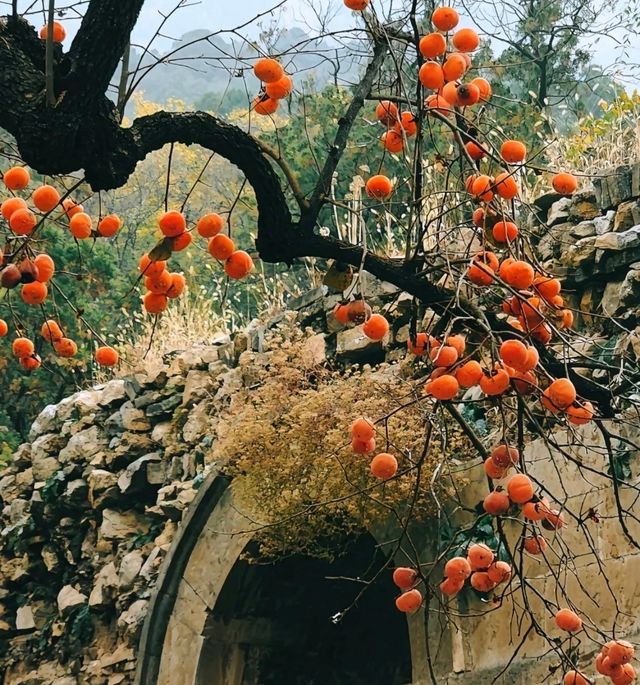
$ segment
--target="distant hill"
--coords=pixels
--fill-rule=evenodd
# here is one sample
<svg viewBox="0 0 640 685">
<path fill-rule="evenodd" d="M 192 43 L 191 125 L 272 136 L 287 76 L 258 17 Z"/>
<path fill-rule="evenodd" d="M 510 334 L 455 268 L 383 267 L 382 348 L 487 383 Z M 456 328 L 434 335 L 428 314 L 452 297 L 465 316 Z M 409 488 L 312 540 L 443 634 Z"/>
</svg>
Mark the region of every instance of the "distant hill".
<svg viewBox="0 0 640 685">
<path fill-rule="evenodd" d="M 217 109 L 216 104 L 222 100 L 221 114 L 244 103 L 257 92 L 259 85 L 252 73 L 251 66 L 260 53 L 253 45 L 248 42 L 221 36 L 206 37 L 211 33 L 203 28 L 185 33 L 163 54 L 153 51 L 141 60 L 141 51 L 133 49 L 130 63 L 133 70 L 140 60 L 142 73 L 148 69 L 139 87 L 147 100 L 164 103 L 171 98 L 181 99 L 194 106 L 210 109 Z M 336 69 L 342 79 L 356 71 L 358 66 L 357 58 L 341 58 L 339 66 L 335 61 L 335 48 L 318 39 L 311 38 L 300 28 L 284 29 L 275 41 L 274 50 L 279 53 L 287 54 L 283 60 L 285 68 L 296 75 L 297 83 L 313 89 L 320 89 L 335 78 Z M 165 58 L 163 63 L 155 64 L 160 57 Z"/>
</svg>

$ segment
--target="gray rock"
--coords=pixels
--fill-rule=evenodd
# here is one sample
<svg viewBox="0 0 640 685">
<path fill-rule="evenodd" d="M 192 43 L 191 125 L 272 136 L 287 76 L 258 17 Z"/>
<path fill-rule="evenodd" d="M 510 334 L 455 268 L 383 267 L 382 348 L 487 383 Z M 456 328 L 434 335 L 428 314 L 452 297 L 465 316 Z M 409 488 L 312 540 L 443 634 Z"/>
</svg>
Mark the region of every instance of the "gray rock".
<svg viewBox="0 0 640 685">
<path fill-rule="evenodd" d="M 40 436 L 32 443 L 31 450 L 32 467 L 34 479 L 38 481 L 46 480 L 52 476 L 60 467 L 58 456 L 65 443 L 65 439 L 58 435 L 49 433 Z"/>
<path fill-rule="evenodd" d="M 563 197 L 551 205 L 548 212 L 546 224 L 550 227 L 560 223 L 565 222 L 569 219 L 570 209 L 572 202 L 571 198 L 567 197 Z"/>
<path fill-rule="evenodd" d="M 210 393 L 214 378 L 210 375 L 208 371 L 198 370 L 193 369 L 188 371 L 182 396 L 182 406 L 190 406 L 196 401 L 204 398 Z"/>
<path fill-rule="evenodd" d="M 596 251 L 595 242 L 597 237 L 588 237 L 579 240 L 568 248 L 563 254 L 563 262 L 569 266 L 576 267 L 580 267 L 586 262 L 594 260 Z"/>
<path fill-rule="evenodd" d="M 57 417 L 57 405 L 47 405 L 38 416 L 32 424 L 29 434 L 29 439 L 32 441 L 39 436 L 45 433 L 53 432 L 59 424 Z"/>
<path fill-rule="evenodd" d="M 155 452 L 140 457 L 129 464 L 118 479 L 117 483 L 121 492 L 128 494 L 142 490 L 148 485 L 147 473 L 147 469 L 150 462 L 157 462 L 161 460 L 161 453 Z"/>
<path fill-rule="evenodd" d="M 172 415 L 175 408 L 179 406 L 182 400 L 180 394 L 175 394 L 177 395 L 170 396 L 160 402 L 150 405 L 146 409 L 146 416 L 151 419 L 156 419 Z"/>
<path fill-rule="evenodd" d="M 384 358 L 384 344 L 389 340 L 389 332 L 382 341 L 371 341 L 364 333 L 361 325 L 338 332 L 336 339 L 336 357 L 353 361 L 376 363 Z"/>
<path fill-rule="evenodd" d="M 595 225 L 593 221 L 582 221 L 571 228 L 570 231 L 571 236 L 579 239 L 593 236 L 597 233 Z"/>
<path fill-rule="evenodd" d="M 151 433 L 151 439 L 155 442 L 160 444 L 164 443 L 166 438 L 172 433 L 173 427 L 171 421 L 162 422 L 155 425 Z"/>
<path fill-rule="evenodd" d="M 91 427 L 81 431 L 72 436 L 67 444 L 60 452 L 58 456 L 60 462 L 64 464 L 71 462 L 77 463 L 82 462 L 88 462 L 106 446 L 107 442 L 106 438 L 96 424 Z"/>
<path fill-rule="evenodd" d="M 131 588 L 136 578 L 140 572 L 144 562 L 144 557 L 139 551 L 135 550 L 123 556 L 118 573 L 118 587 L 120 591 L 125 591 Z"/>
<path fill-rule="evenodd" d="M 71 585 L 64 585 L 57 595 L 57 604 L 59 613 L 65 615 L 70 612 L 74 608 L 87 602 L 87 597 Z"/>
<path fill-rule="evenodd" d="M 114 379 L 107 383 L 102 391 L 99 401 L 99 406 L 106 407 L 118 402 L 124 401 L 127 396 L 124 380 Z"/>
<path fill-rule="evenodd" d="M 640 224 L 640 203 L 637 199 L 630 201 L 624 202 L 616 209 L 613 225 L 613 231 L 618 232 L 624 231 L 636 225 Z"/>
<path fill-rule="evenodd" d="M 112 561 L 100 569 L 89 597 L 89 605 L 93 607 L 105 607 L 112 603 L 115 592 L 118 586 L 118 576 L 115 565 Z"/>
<path fill-rule="evenodd" d="M 22 606 L 17 609 L 15 623 L 16 629 L 22 631 L 34 630 L 36 627 L 31 606 Z"/>
<path fill-rule="evenodd" d="M 60 561 L 58 556 L 54 548 L 50 545 L 44 545 L 42 549 L 40 554 L 42 559 L 45 566 L 49 572 L 54 573 L 58 570 Z"/>
<path fill-rule="evenodd" d="M 601 306 L 603 313 L 613 316 L 621 315 L 623 312 L 630 313 L 632 305 L 638 302 L 638 298 L 640 294 L 640 270 L 631 269 L 626 275 L 623 281 L 608 282 L 604 290 L 601 302 Z"/>
<path fill-rule="evenodd" d="M 599 249 L 608 250 L 624 250 L 634 248 L 640 246 L 640 226 L 635 226 L 620 233 L 612 232 L 608 232 L 598 236 L 595 242 L 595 247 Z"/>
<path fill-rule="evenodd" d="M 132 603 L 118 618 L 118 627 L 130 636 L 137 636 L 141 629 L 148 610 L 148 600 L 140 599 Z"/>
<path fill-rule="evenodd" d="M 123 540 L 133 536 L 145 533 L 149 528 L 150 522 L 146 517 L 133 511 L 119 512 L 109 509 L 104 509 L 102 513 L 102 522 L 100 526 L 100 535 L 107 540 Z"/>
<path fill-rule="evenodd" d="M 65 497 L 74 502 L 84 501 L 86 499 L 88 492 L 88 483 L 83 479 L 75 479 L 67 483 L 65 493 Z"/>
<path fill-rule="evenodd" d="M 126 430 L 135 431 L 146 431 L 151 429 L 151 425 L 142 409 L 134 407 L 131 401 L 126 401 L 120 408 L 120 413 L 122 417 L 122 424 Z"/>
<path fill-rule="evenodd" d="M 152 404 L 159 402 L 162 398 L 162 394 L 158 391 L 149 391 L 137 397 L 133 400 L 133 406 L 137 408 L 142 409 Z"/>
</svg>

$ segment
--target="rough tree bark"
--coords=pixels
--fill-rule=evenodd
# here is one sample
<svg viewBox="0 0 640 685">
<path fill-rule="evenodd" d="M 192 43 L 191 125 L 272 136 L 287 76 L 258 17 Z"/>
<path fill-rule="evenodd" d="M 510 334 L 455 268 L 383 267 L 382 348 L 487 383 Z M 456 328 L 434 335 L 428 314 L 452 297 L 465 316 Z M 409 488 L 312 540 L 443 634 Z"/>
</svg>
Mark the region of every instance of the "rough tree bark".
<svg viewBox="0 0 640 685">
<path fill-rule="evenodd" d="M 279 176 L 253 136 L 204 112 L 183 113 L 161 112 L 136 119 L 129 128 L 121 127 L 116 105 L 105 95 L 145 0 L 90 0 L 78 32 L 67 54 L 56 44 L 54 70 L 55 106 L 47 104 L 45 82 L 45 42 L 40 40 L 33 26 L 20 17 L 11 16 L 0 19 L 0 126 L 15 137 L 22 159 L 35 170 L 46 175 L 66 174 L 82 170 L 93 191 L 118 188 L 125 184 L 137 165 L 145 156 L 171 142 L 198 144 L 227 159 L 244 173 L 256 196 L 258 212 L 257 249 L 262 261 L 291 263 L 296 258 L 321 257 L 359 266 L 363 260 L 363 248 L 321 235 L 314 231 L 334 172 L 347 143 L 351 128 L 383 63 L 387 44 L 383 36 L 375 43 L 372 58 L 339 125 L 336 136 L 306 208 L 294 221 Z M 423 267 L 422 259 L 399 263 L 369 252 L 364 257 L 364 268 L 375 276 L 397 286 L 442 314 L 462 316 L 472 326 L 487 333 L 490 329 L 505 336 L 513 335 L 506 325 L 451 290 L 441 287 L 418 273 Z M 604 415 L 611 413 L 611 391 L 570 370 L 570 374 L 582 397 L 597 401 Z M 547 369 L 565 374 L 565 364 L 546 352 Z"/>
</svg>

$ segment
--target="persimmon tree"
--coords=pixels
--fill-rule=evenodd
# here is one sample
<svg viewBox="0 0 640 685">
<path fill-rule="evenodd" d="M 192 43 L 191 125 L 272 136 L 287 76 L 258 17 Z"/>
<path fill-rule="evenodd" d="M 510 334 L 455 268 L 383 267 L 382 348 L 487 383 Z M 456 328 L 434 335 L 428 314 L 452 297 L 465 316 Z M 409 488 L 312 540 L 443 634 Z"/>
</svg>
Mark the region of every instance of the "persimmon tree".
<svg viewBox="0 0 640 685">
<path fill-rule="evenodd" d="M 345 297 L 333 314 L 343 326 L 362 326 L 362 335 L 379 342 L 390 332 L 387 315 L 372 311 L 361 285 L 364 270 L 413 298 L 408 353 L 415 357 L 416 377 L 408 383 L 407 406 L 421 405 L 424 433 L 420 449 L 393 442 L 385 428 L 390 416 L 352 416 L 344 424 L 345 449 L 361 457 L 373 481 L 352 494 L 369 497 L 401 480 L 404 506 L 394 510 L 401 525 L 393 551 L 404 550 L 413 563 L 394 571 L 399 611 L 450 611 L 449 600 L 467 586 L 499 607 L 508 595 L 528 618 L 529 630 L 547 637 L 568 685 L 591 681 L 579 672 L 573 640 L 548 637 L 534 601 L 570 636 L 580 633 L 602 646 L 594 667 L 617 684 L 634 681 L 633 648 L 577 610 L 547 555 L 554 544 L 567 567 L 571 567 L 571 551 L 562 545 L 562 529 L 571 525 L 582 531 L 586 547 L 597 556 L 588 527 L 599 514 L 572 510 L 566 489 L 553 491 L 527 474 L 526 444 L 538 437 L 559 457 L 583 469 L 570 448 L 588 443 L 578 427 L 595 424 L 602 440 L 600 468 L 583 467 L 607 480 L 614 497 L 617 521 L 631 547 L 640 548 L 629 523 L 639 521 L 620 493 L 638 488 L 622 481 L 614 464 L 617 444 L 636 445 L 623 429 L 636 406 L 637 362 L 623 355 L 613 364 L 581 351 L 573 324 L 578 311 L 567 304 L 560 280 L 541 265 L 525 223 L 528 173 L 543 174 L 558 196 L 571 196 L 578 188 L 580 171 L 544 167 L 544 142 L 535 150 L 496 128 L 490 69 L 472 62 L 482 38 L 474 28 L 460 25 L 456 8 L 409 2 L 401 14 L 386 18 L 369 0 L 344 0 L 355 13 L 354 28 L 332 36 L 363 56 L 362 72 L 350 91 L 323 156 L 309 155 L 313 181 L 302 183 L 278 143 L 208 113 L 159 111 L 125 124 L 108 90 L 120 63 L 127 65 L 128 45 L 144 1 L 91 0 L 82 11 L 82 22 L 70 45 L 52 14 L 40 33 L 16 10 L 0 22 L 0 125 L 16 139 L 17 155 L 2 177 L 8 194 L 2 205 L 6 243 L 2 281 L 11 315 L 14 293 L 40 314 L 38 341 L 50 342 L 61 357 L 73 357 L 78 349 L 47 308 L 51 291 L 78 310 L 55 281 L 55 265 L 46 252 L 42 226 L 52 224 L 60 230 L 51 240 L 106 241 L 118 234 L 122 219 L 103 207 L 96 218 L 82 210 L 72 186 L 56 179 L 78 172 L 95 194 L 124 186 L 145 156 L 167 145 L 196 144 L 239 168 L 255 196 L 256 246 L 234 244 L 230 223 L 215 208 L 190 222 L 184 215 L 188 197 L 172 197 L 169 154 L 164 210 L 158 218 L 159 241 L 140 256 L 140 278 L 144 278 L 146 311 L 157 317 L 184 288 L 184 276 L 170 270 L 174 255 L 205 239 L 209 255 L 220 262 L 229 279 L 251 278 L 253 248 L 262 262 L 292 264 L 308 258 L 332 261 L 330 283 L 339 282 Z M 467 521 L 428 565 L 421 562 L 407 531 L 418 500 L 427 496 L 422 470 L 436 446 L 446 462 L 446 426 L 454 422 L 483 464 L 489 491 L 478 510 L 466 511 Z M 265 54 L 234 66 L 253 73 L 261 85 L 246 103 L 252 117 L 277 117 L 296 85 L 296 73 L 285 74 L 288 55 Z M 335 195 L 335 177 L 346 149 L 354 144 L 354 126 L 364 118 L 369 120 L 364 195 L 351 205 Z M 41 366 L 34 339 L 12 333 L 28 327 L 8 317 L 0 332 L 12 336 L 12 352 L 27 372 Z M 526 575 L 525 555 L 540 556 L 559 582 L 556 595 L 545 598 Z M 483 406 L 495 440 L 488 445 L 458 406 Z M 392 226 L 400 248 L 384 253 L 369 227 L 381 217 Z M 334 207 L 355 217 L 350 235 L 328 228 Z M 101 343 L 94 357 L 108 368 L 118 364 L 118 352 Z M 125 97 L 135 79 L 124 68 L 120 81 Z M 36 188 L 27 167 L 50 180 Z M 568 447 L 552 429 L 561 425 L 572 442 Z M 504 532 L 507 522 L 519 530 L 516 543 Z M 422 316 L 427 309 L 433 313 L 429 327 Z"/>
</svg>

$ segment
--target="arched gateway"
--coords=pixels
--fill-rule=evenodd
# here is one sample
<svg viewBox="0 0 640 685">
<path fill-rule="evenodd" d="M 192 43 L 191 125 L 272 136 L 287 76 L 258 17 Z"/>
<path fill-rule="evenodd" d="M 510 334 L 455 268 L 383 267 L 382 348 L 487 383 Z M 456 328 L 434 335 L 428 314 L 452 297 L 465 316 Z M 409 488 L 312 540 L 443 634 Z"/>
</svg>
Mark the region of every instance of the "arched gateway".
<svg viewBox="0 0 640 685">
<path fill-rule="evenodd" d="M 140 685 L 250 685 L 331 683 L 335 685 L 404 685 L 412 680 L 408 621 L 394 609 L 394 587 L 387 583 L 374 584 L 341 622 L 332 622 L 332 615 L 350 605 L 358 590 L 346 577 L 355 577 L 379 555 L 373 536 L 364 535 L 352 543 L 344 556 L 332 563 L 298 555 L 270 565 L 251 564 L 241 558 L 244 550 L 251 545 L 247 519 L 234 507 L 232 489 L 227 478 L 212 475 L 200 490 L 164 564 L 141 638 L 136 682 Z"/>
</svg>

